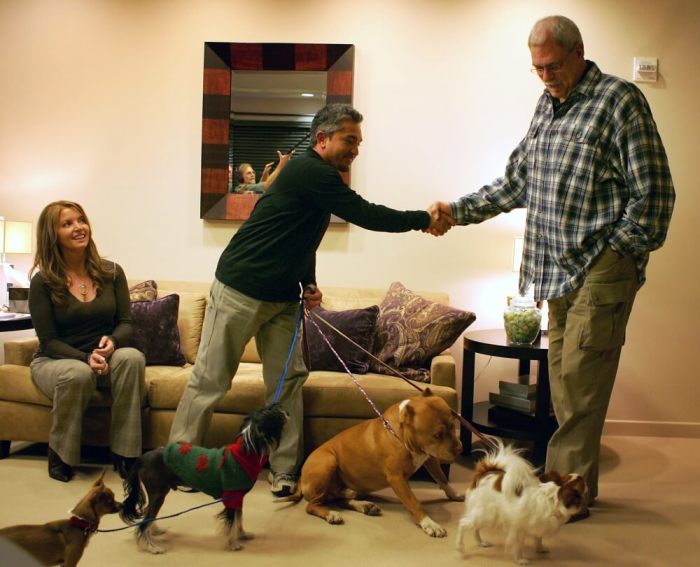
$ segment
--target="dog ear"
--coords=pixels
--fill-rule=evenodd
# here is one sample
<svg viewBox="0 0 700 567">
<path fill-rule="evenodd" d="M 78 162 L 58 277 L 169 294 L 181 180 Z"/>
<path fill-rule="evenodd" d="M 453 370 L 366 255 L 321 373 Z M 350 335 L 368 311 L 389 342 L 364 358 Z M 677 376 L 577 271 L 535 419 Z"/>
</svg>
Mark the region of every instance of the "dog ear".
<svg viewBox="0 0 700 567">
<path fill-rule="evenodd" d="M 429 387 L 427 387 L 423 389 L 422 395 L 425 397 L 432 396 L 433 394 Z"/>
<path fill-rule="evenodd" d="M 399 419 L 400 423 L 410 423 L 413 419 L 415 415 L 415 410 L 412 406 L 410 400 L 404 400 L 399 407 Z"/>
<path fill-rule="evenodd" d="M 94 487 L 98 487 L 103 484 L 104 484 L 103 480 L 106 472 L 106 468 L 103 468 L 101 474 L 96 480 L 93 484 Z"/>
</svg>

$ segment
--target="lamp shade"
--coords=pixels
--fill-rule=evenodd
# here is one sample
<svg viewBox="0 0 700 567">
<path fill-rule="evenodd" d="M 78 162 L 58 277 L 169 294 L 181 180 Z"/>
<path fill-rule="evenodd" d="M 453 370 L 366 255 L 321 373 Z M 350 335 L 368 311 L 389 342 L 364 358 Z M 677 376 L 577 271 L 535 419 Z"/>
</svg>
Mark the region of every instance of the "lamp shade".
<svg viewBox="0 0 700 567">
<path fill-rule="evenodd" d="M 0 239 L 0 252 L 14 254 L 27 254 L 31 253 L 32 233 L 32 223 L 28 222 L 12 221 L 5 220 L 4 222 L 0 221 L 3 225 L 3 235 Z"/>
</svg>

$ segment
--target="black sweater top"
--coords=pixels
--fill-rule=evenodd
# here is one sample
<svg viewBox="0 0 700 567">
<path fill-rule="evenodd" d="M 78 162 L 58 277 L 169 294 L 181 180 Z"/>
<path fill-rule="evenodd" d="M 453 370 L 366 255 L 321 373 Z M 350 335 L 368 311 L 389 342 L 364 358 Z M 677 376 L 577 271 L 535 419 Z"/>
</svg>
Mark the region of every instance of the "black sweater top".
<svg viewBox="0 0 700 567">
<path fill-rule="evenodd" d="M 400 211 L 366 201 L 344 183 L 337 169 L 322 159 L 316 151 L 309 149 L 304 155 L 292 159 L 268 190 L 258 201 L 250 217 L 232 238 L 220 257 L 215 276 L 220 282 L 256 299 L 273 302 L 296 301 L 300 296 L 299 283 L 305 285 L 316 282 L 315 269 L 316 252 L 333 214 L 349 222 L 373 231 L 396 232 L 425 229 L 431 224 L 427 211 Z"/>
<path fill-rule="evenodd" d="M 133 334 L 128 286 L 124 272 L 119 265 L 113 263 L 114 277 L 106 278 L 98 295 L 91 302 L 82 302 L 68 292 L 68 303 L 60 305 L 53 304 L 49 289 L 40 273 L 34 275 L 30 283 L 29 306 L 33 324 L 40 342 L 36 356 L 45 356 L 57 359 L 76 359 L 86 361 L 88 355 L 97 347 L 102 335 L 112 337 L 116 348 L 131 346 Z"/>
</svg>

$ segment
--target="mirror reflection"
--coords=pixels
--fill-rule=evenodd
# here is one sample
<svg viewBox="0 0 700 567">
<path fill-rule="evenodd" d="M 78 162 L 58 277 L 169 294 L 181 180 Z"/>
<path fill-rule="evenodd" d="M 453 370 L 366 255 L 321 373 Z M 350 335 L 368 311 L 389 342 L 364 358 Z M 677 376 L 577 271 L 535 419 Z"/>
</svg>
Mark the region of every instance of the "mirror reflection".
<svg viewBox="0 0 700 567">
<path fill-rule="evenodd" d="M 287 153 L 293 149 L 301 152 L 307 147 L 310 124 L 316 112 L 326 104 L 326 72 L 272 71 L 243 71 L 231 72 L 231 115 L 229 147 L 229 193 L 262 193 L 268 188 L 264 184 L 273 174 L 278 162 L 278 152 Z"/>
<path fill-rule="evenodd" d="M 326 104 L 337 102 L 352 103 L 354 46 L 345 44 L 261 44 L 206 42 L 205 47 L 204 69 L 200 219 L 245 220 L 274 175 L 279 152 L 286 153 L 295 148 L 300 152 L 307 149 L 310 123 L 316 111 Z"/>
</svg>

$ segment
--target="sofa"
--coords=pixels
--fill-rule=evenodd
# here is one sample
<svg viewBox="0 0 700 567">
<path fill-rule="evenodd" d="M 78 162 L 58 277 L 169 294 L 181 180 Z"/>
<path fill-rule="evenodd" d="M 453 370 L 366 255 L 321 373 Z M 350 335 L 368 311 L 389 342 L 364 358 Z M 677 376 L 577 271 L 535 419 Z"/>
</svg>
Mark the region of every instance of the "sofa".
<svg viewBox="0 0 700 567">
<path fill-rule="evenodd" d="M 384 314 L 384 330 L 376 329 L 369 344 L 377 351 L 377 336 L 392 333 L 412 309 L 412 320 L 408 322 L 410 340 L 419 341 L 403 361 L 412 356 L 423 357 L 425 383 L 412 382 L 420 387 L 430 386 L 431 391 L 445 400 L 453 410 L 458 410 L 458 396 L 455 386 L 455 360 L 445 350 L 475 318 L 475 314 L 450 308 L 448 294 L 436 292 L 411 292 L 396 282 L 402 292 L 408 292 L 409 296 L 399 296 L 399 305 L 387 306 L 388 291 L 383 289 L 324 288 L 323 313 L 328 314 L 377 313 L 377 327 Z M 174 333 L 179 359 L 165 365 L 158 357 L 166 347 L 143 344 L 147 358 L 146 375 L 147 394 L 143 410 L 143 432 L 144 450 L 166 444 L 177 405 L 183 393 L 197 352 L 210 283 L 159 281 L 157 285 L 157 298 L 132 303 L 135 328 L 138 314 L 171 301 L 176 301 L 172 329 L 162 327 L 167 315 L 156 315 L 161 326 L 155 329 L 141 329 L 141 340 L 156 339 Z M 52 403 L 31 382 L 29 365 L 38 343 L 36 338 L 5 342 L 5 364 L 0 366 L 0 458 L 8 457 L 12 441 L 47 442 L 52 420 Z M 308 453 L 339 432 L 376 415 L 361 391 L 346 372 L 313 368 L 303 388 L 305 449 Z M 208 446 L 220 446 L 232 440 L 248 412 L 264 404 L 264 388 L 261 364 L 253 338 L 247 346 L 231 388 L 217 405 L 204 444 Z M 355 378 L 382 412 L 396 402 L 419 393 L 412 385 L 397 377 L 377 372 L 382 368 L 370 367 L 366 374 L 355 373 Z M 109 441 L 110 397 L 98 389 L 84 417 L 83 444 L 89 446 L 107 446 Z M 406 347 L 389 342 L 383 346 L 389 361 Z M 435 354 L 424 348 L 427 342 L 442 350 Z M 451 315 L 450 328 L 445 332 L 445 313 Z M 436 307 L 443 313 L 431 313 L 431 307 Z M 311 332 L 307 321 L 307 332 L 311 346 Z"/>
</svg>

